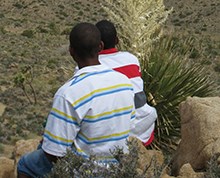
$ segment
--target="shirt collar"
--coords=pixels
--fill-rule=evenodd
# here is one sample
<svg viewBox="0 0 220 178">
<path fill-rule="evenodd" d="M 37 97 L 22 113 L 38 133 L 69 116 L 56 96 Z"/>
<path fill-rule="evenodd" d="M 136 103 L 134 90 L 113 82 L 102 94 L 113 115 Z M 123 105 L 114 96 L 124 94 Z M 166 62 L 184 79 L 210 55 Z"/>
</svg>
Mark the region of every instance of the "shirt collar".
<svg viewBox="0 0 220 178">
<path fill-rule="evenodd" d="M 110 54 L 118 52 L 117 48 L 112 48 L 108 49 L 105 49 L 99 52 L 99 55 L 106 54 Z"/>
<path fill-rule="evenodd" d="M 107 70 L 111 69 L 106 66 L 101 64 L 97 65 L 96 65 L 84 67 L 78 70 L 74 75 L 74 77 L 76 77 L 83 74 L 92 72 L 96 72 L 106 70 Z"/>
</svg>

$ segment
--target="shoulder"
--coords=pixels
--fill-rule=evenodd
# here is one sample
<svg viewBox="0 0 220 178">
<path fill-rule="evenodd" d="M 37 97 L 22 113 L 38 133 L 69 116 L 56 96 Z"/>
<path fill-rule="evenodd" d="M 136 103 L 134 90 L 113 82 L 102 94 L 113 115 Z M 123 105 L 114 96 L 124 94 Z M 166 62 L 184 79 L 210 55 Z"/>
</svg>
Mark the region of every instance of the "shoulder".
<svg viewBox="0 0 220 178">
<path fill-rule="evenodd" d="M 130 58 L 133 58 L 134 60 L 138 60 L 138 59 L 135 55 L 128 51 L 120 51 L 119 54 L 126 56 Z"/>
<path fill-rule="evenodd" d="M 71 79 L 69 80 L 59 88 L 55 94 L 55 96 L 60 96 L 64 98 L 66 98 L 66 97 L 70 92 L 71 91 L 77 90 L 74 84 L 73 86 L 72 84 L 74 80 L 75 79 Z"/>
<path fill-rule="evenodd" d="M 124 83 L 125 83 L 125 82 L 130 84 L 131 82 L 127 75 L 123 73 L 120 71 L 114 70 L 114 73 L 112 73 L 113 75 L 112 74 L 111 79 L 119 80 Z"/>
<path fill-rule="evenodd" d="M 117 54 L 121 57 L 120 58 L 126 59 L 127 63 L 129 60 L 131 63 L 135 63 L 135 64 L 139 65 L 139 61 L 137 57 L 133 54 L 127 51 L 121 51 Z"/>
</svg>

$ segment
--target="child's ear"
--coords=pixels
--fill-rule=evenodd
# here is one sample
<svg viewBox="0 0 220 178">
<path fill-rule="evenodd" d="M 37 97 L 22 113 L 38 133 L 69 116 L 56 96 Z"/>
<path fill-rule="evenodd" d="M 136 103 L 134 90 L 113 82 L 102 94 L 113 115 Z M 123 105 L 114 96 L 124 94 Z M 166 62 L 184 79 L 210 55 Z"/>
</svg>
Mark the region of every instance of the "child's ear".
<svg viewBox="0 0 220 178">
<path fill-rule="evenodd" d="M 99 45 L 99 52 L 103 50 L 104 48 L 104 44 L 102 40 Z"/>
</svg>

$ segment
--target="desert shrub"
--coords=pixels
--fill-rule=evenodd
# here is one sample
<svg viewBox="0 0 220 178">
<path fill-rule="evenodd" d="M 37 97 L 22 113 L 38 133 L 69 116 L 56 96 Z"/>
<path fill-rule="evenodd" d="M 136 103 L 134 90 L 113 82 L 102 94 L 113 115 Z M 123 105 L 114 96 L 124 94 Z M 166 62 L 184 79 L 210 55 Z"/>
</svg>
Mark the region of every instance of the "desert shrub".
<svg viewBox="0 0 220 178">
<path fill-rule="evenodd" d="M 0 13 L 0 18 L 4 18 L 6 16 L 2 13 Z"/>
<path fill-rule="evenodd" d="M 220 154 L 217 154 L 213 155 L 207 165 L 207 169 L 205 173 L 205 176 L 203 177 L 208 178 L 219 178 L 220 176 L 220 163 L 219 165 L 218 161 Z"/>
<path fill-rule="evenodd" d="M 156 138 L 154 142 L 155 146 L 167 151 L 167 150 L 175 148 L 176 142 L 180 137 L 180 119 L 178 107 L 180 103 L 190 96 L 194 96 L 203 97 L 212 95 L 215 90 L 213 83 L 209 78 L 209 76 L 204 75 L 206 69 L 200 65 L 193 63 L 189 63 L 186 56 L 189 56 L 191 51 L 190 47 L 191 39 L 185 39 L 183 45 L 178 45 L 175 38 L 167 36 L 161 38 L 159 42 L 155 43 L 155 45 L 149 56 L 149 61 L 142 63 L 143 70 L 142 71 L 142 76 L 145 83 L 145 92 L 154 97 L 149 97 L 148 102 L 156 107 L 158 114 L 158 118 L 156 124 Z M 181 49 L 181 53 L 178 51 Z"/>
<path fill-rule="evenodd" d="M 201 65 L 211 65 L 213 63 L 211 61 L 207 59 L 203 59 L 201 62 Z"/>
<path fill-rule="evenodd" d="M 20 34 L 23 36 L 25 36 L 29 38 L 33 38 L 34 36 L 34 31 L 32 30 L 25 30 Z"/>
<path fill-rule="evenodd" d="M 189 57 L 189 58 L 193 58 L 194 59 L 199 57 L 200 56 L 199 51 L 195 48 L 194 48 L 191 53 Z"/>
<path fill-rule="evenodd" d="M 19 9 L 23 8 L 24 6 L 24 5 L 18 2 L 14 4 L 13 5 L 13 6 Z"/>
<path fill-rule="evenodd" d="M 55 35 L 61 32 L 60 31 L 60 30 L 58 26 L 53 22 L 52 22 L 48 24 L 48 28 L 50 29 L 50 34 Z"/>
<path fill-rule="evenodd" d="M 3 26 L 1 28 L 0 26 L 0 31 L 2 34 L 6 34 L 7 32 Z"/>
<path fill-rule="evenodd" d="M 158 113 L 158 117 L 155 130 L 156 138 L 153 146 L 166 151 L 175 148 L 176 142 L 180 137 L 180 117 L 178 113 L 178 105 L 189 96 L 201 96 L 199 97 L 209 96 L 214 90 L 213 84 L 208 77 L 204 75 L 204 70 L 201 66 L 194 64 L 188 60 L 186 60 L 191 54 L 191 57 L 196 57 L 198 53 L 197 49 L 193 48 L 193 38 L 182 37 L 186 40 L 179 40 L 180 36 L 163 36 L 162 24 L 167 18 L 170 11 L 166 11 L 162 0 L 154 1 L 155 0 L 147 1 L 142 0 L 140 1 L 130 0 L 124 1 L 116 0 L 118 1 L 104 0 L 103 8 L 109 16 L 107 17 L 117 24 L 121 44 L 120 46 L 123 50 L 127 50 L 132 52 L 139 58 L 142 69 L 142 76 L 145 86 L 145 91 L 149 96 L 148 102 L 156 107 Z"/>
<path fill-rule="evenodd" d="M 61 33 L 61 35 L 69 35 L 71 30 L 71 28 L 65 28 Z"/>
<path fill-rule="evenodd" d="M 214 71 L 220 73 L 220 63 L 217 63 L 214 68 Z"/>
<path fill-rule="evenodd" d="M 129 154 L 124 154 L 122 149 L 116 147 L 115 150 L 112 150 L 112 154 L 119 164 L 114 164 L 104 165 L 100 166 L 100 165 L 95 163 L 96 157 L 91 155 L 90 159 L 83 159 L 82 157 L 75 155 L 72 151 L 68 151 L 65 157 L 61 159 L 55 164 L 51 173 L 45 177 L 50 178 L 61 178 L 65 177 L 72 178 L 76 177 L 80 178 L 91 177 L 119 178 L 149 178 L 153 177 L 156 178 L 160 178 L 162 174 L 162 171 L 165 165 L 159 165 L 154 157 L 152 159 L 149 164 L 150 165 L 145 165 L 145 170 L 138 171 L 138 158 L 139 160 L 138 154 L 137 143 L 134 139 L 133 141 L 128 141 Z M 153 171 L 148 168 L 153 167 Z"/>
<path fill-rule="evenodd" d="M 45 27 L 38 26 L 37 29 L 38 32 L 41 33 L 48 33 L 48 29 L 44 28 Z"/>
<path fill-rule="evenodd" d="M 33 80 L 34 76 L 33 74 L 33 70 L 32 66 L 28 65 L 26 65 L 22 67 L 21 68 L 15 75 L 14 78 L 14 86 L 22 89 L 22 90 L 24 94 L 28 100 L 30 104 L 37 104 L 37 98 L 34 86 L 33 85 Z"/>
</svg>

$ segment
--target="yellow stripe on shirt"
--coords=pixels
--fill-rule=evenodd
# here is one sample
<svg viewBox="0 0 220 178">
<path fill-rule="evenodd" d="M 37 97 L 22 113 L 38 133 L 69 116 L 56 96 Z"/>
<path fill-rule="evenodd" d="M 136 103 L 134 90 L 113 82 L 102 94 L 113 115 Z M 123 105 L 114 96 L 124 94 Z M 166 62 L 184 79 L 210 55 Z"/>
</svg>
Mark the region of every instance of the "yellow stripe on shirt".
<svg viewBox="0 0 220 178">
<path fill-rule="evenodd" d="M 115 85 L 113 86 L 100 89 L 95 90 L 84 96 L 80 98 L 74 102 L 73 101 L 72 106 L 75 106 L 76 105 L 87 98 L 88 98 L 96 93 L 101 93 L 101 92 L 113 89 L 115 89 L 123 87 L 132 87 L 132 85 L 130 84 L 118 84 L 120 85 Z"/>
</svg>

